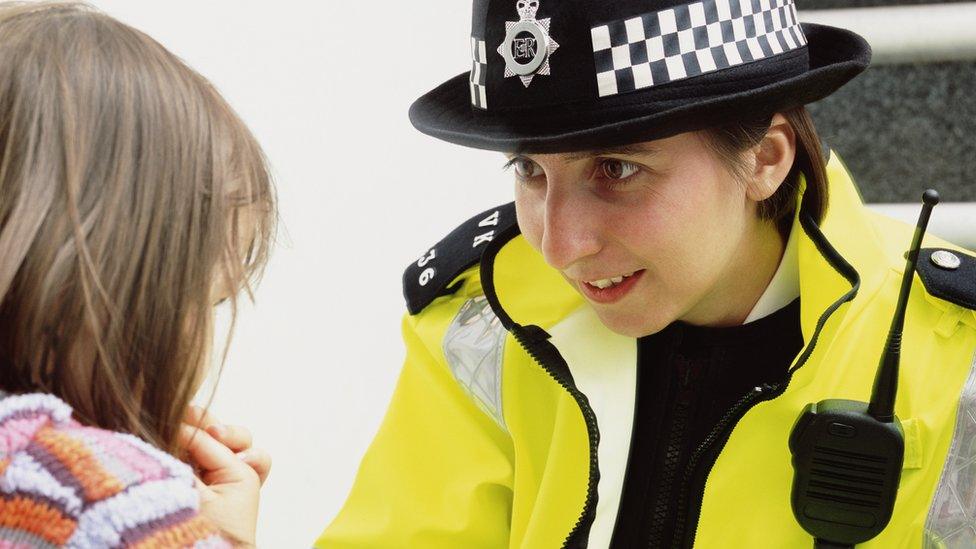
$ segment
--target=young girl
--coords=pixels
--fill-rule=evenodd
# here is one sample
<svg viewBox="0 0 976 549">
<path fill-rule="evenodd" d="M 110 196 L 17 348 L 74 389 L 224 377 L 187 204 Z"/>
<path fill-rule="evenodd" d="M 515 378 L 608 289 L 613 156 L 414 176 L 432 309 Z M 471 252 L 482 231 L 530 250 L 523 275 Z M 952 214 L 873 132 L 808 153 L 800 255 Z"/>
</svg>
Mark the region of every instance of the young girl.
<svg viewBox="0 0 976 549">
<path fill-rule="evenodd" d="M 82 4 L 70 3 L 0 3 L 0 461 L 0 547 L 220 546 L 253 544 L 259 487 L 269 463 L 265 453 L 251 449 L 247 432 L 222 426 L 197 410 L 187 416 L 188 405 L 205 375 L 211 351 L 215 304 L 234 300 L 264 266 L 276 214 L 268 168 L 260 148 L 247 128 L 210 84 L 151 38 Z M 199 474 L 177 458 L 184 454 Z"/>
</svg>

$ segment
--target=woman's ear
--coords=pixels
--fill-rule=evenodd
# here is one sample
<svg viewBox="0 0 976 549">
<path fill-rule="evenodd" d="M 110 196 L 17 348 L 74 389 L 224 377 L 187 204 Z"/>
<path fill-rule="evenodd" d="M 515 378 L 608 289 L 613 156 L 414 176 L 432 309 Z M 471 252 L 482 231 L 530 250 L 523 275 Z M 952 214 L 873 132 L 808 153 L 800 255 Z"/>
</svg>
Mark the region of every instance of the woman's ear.
<svg viewBox="0 0 976 549">
<path fill-rule="evenodd" d="M 791 170 L 796 153 L 796 136 L 793 128 L 782 114 L 777 113 L 773 116 L 767 133 L 755 147 L 751 149 L 755 157 L 754 171 L 749 179 L 746 191 L 748 198 L 756 202 L 760 202 L 769 198 L 776 192 Z"/>
</svg>

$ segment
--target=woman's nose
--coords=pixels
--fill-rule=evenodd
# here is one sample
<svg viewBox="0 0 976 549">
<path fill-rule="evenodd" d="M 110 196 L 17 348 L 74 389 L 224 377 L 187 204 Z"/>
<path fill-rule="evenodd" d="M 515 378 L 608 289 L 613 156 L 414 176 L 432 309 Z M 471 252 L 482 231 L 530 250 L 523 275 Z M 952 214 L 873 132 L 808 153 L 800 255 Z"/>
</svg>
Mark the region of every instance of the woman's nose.
<svg viewBox="0 0 976 549">
<path fill-rule="evenodd" d="M 575 263 L 585 258 L 596 254 L 600 249 L 597 231 L 598 224 L 593 223 L 595 212 L 591 211 L 585 198 L 575 193 L 553 192 L 547 194 L 544 213 L 543 236 L 541 245 L 543 256 L 549 265 L 559 270 L 566 270 Z"/>
</svg>

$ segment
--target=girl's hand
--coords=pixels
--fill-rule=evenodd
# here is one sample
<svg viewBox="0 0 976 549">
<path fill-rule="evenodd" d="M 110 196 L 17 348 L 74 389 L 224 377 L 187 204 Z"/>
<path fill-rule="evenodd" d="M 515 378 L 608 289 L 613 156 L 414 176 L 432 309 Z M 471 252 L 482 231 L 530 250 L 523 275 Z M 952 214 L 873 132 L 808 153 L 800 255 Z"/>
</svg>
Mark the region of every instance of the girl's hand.
<svg viewBox="0 0 976 549">
<path fill-rule="evenodd" d="M 244 427 L 235 425 L 225 425 L 221 423 L 211 414 L 196 406 L 189 406 L 185 420 L 189 425 L 203 429 L 215 439 L 223 444 L 254 469 L 263 485 L 269 475 L 271 467 L 271 457 L 266 451 L 252 447 L 253 440 L 250 431 Z"/>
<path fill-rule="evenodd" d="M 211 417 L 191 412 L 187 418 L 188 422 L 181 427 L 181 442 L 185 449 L 188 460 L 197 472 L 197 485 L 201 499 L 201 514 L 207 517 L 226 535 L 242 545 L 254 547 L 260 488 L 270 469 L 270 459 L 265 452 L 250 448 L 251 440 L 250 434 L 243 428 L 222 426 Z M 211 435 L 212 430 L 218 437 Z"/>
</svg>

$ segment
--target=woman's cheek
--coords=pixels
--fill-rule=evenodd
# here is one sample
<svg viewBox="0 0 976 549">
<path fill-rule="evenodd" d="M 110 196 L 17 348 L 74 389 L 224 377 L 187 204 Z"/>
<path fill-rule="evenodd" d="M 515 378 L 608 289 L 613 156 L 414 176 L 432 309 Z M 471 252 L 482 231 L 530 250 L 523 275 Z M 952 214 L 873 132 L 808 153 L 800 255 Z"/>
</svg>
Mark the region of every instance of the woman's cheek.
<svg viewBox="0 0 976 549">
<path fill-rule="evenodd" d="M 628 239 L 634 242 L 638 248 L 659 253 L 671 253 L 686 247 L 689 235 L 687 231 L 695 229 L 695 214 L 694 207 L 680 202 L 668 200 L 667 197 L 659 195 L 643 202 L 639 207 L 631 210 L 625 218 L 626 222 L 614 224 L 628 235 Z"/>
<path fill-rule="evenodd" d="M 532 203 L 524 197 L 520 197 L 517 190 L 516 199 L 516 217 L 519 228 L 528 243 L 537 251 L 541 250 L 541 245 L 542 235 L 541 230 L 542 224 L 538 214 Z"/>
</svg>

